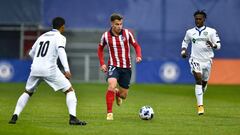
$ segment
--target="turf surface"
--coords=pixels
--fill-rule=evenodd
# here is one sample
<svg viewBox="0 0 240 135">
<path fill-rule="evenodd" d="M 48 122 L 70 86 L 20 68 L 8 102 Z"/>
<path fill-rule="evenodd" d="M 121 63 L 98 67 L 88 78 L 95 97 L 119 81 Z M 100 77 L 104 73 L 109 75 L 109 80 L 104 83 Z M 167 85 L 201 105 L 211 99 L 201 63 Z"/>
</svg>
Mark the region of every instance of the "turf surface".
<svg viewBox="0 0 240 135">
<path fill-rule="evenodd" d="M 19 118 L 16 125 L 12 125 L 8 124 L 18 98 L 22 94 L 25 84 L 23 83 L 0 83 L 0 135 L 46 135 L 132 135 L 160 135 L 158 134 L 168 135 L 236 135 L 240 134 L 240 86 L 210 85 L 204 97 L 205 109 L 205 115 L 199 117 L 196 112 L 196 100 L 194 94 L 193 85 L 178 85 L 132 84 L 128 98 L 123 103 L 121 108 L 114 104 L 114 121 L 107 121 L 106 118 L 105 92 L 106 84 L 73 84 L 77 94 L 78 100 L 77 114 L 79 118 L 88 122 L 88 125 L 84 127 L 78 126 L 72 126 L 68 125 L 68 113 L 65 101 L 65 95 L 60 92 L 55 92 L 43 82 L 39 87 L 37 91 L 31 98 Z M 140 120 L 138 116 L 138 112 L 142 105 L 151 105 L 155 113 L 153 120 L 148 121 Z"/>
</svg>

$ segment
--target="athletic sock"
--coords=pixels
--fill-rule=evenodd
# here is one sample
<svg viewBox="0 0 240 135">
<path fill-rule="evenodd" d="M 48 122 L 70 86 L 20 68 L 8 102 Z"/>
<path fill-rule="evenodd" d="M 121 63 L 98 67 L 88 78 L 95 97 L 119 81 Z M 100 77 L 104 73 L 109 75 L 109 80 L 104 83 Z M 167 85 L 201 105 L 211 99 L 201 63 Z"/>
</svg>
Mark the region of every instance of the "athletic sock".
<svg viewBox="0 0 240 135">
<path fill-rule="evenodd" d="M 74 91 L 71 91 L 67 93 L 66 96 L 66 103 L 68 108 L 69 114 L 75 117 L 76 117 L 76 113 L 77 99 Z"/>
<path fill-rule="evenodd" d="M 203 98 L 202 85 L 195 85 L 195 93 L 197 101 L 198 106 L 201 105 L 203 105 Z"/>
<path fill-rule="evenodd" d="M 110 90 L 107 90 L 106 97 L 107 111 L 108 113 L 112 113 L 112 108 L 115 96 L 115 92 Z"/>
<path fill-rule="evenodd" d="M 120 92 L 118 91 L 116 91 L 116 96 L 119 97 L 120 97 Z"/>
<path fill-rule="evenodd" d="M 29 99 L 30 96 L 28 96 L 30 95 L 24 92 L 19 98 L 16 105 L 14 113 L 14 115 L 15 113 L 18 117 L 27 103 Z"/>
</svg>

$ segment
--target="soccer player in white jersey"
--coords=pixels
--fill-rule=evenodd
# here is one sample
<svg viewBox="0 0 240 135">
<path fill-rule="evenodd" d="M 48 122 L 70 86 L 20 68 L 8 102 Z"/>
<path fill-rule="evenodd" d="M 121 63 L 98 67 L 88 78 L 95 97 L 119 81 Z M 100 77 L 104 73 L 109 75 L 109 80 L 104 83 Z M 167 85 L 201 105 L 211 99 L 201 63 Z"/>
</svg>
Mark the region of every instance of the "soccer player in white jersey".
<svg viewBox="0 0 240 135">
<path fill-rule="evenodd" d="M 111 24 L 111 29 L 103 33 L 101 40 L 98 47 L 98 55 L 100 63 L 100 68 L 102 71 L 107 73 L 107 78 L 108 86 L 106 94 L 107 114 L 107 120 L 113 120 L 113 114 L 112 110 L 114 99 L 116 96 L 117 105 L 120 106 L 122 99 L 126 99 L 127 98 L 131 77 L 131 63 L 130 50 L 131 44 L 134 48 L 136 53 L 136 61 L 137 63 L 141 62 L 142 58 L 141 52 L 141 48 L 135 39 L 133 35 L 128 29 L 124 29 L 123 26 L 123 19 L 122 15 L 114 13 L 113 13 L 110 18 Z M 106 46 L 108 47 L 109 55 L 108 66 L 105 64 L 104 59 L 104 47 Z M 118 87 L 119 85 L 119 89 L 118 91 Z"/>
<path fill-rule="evenodd" d="M 220 43 L 220 39 L 215 29 L 208 27 L 207 28 L 204 24 L 206 17 L 207 19 L 207 14 L 203 11 L 202 11 L 197 10 L 194 14 L 195 21 L 196 27 L 195 27 L 191 29 L 187 30 L 186 34 L 182 43 L 181 55 L 184 59 L 188 56 L 187 52 L 187 48 L 190 42 L 192 46 L 191 51 L 191 55 L 189 59 L 189 63 L 191 68 L 191 71 L 194 77 L 196 82 L 195 87 L 195 94 L 197 101 L 197 108 L 199 116 L 204 114 L 203 99 L 203 93 L 206 91 L 207 87 L 207 83 L 209 79 L 211 68 L 212 63 L 212 59 L 214 56 L 214 50 L 220 49 L 221 45 Z"/>
<path fill-rule="evenodd" d="M 61 33 L 64 32 L 65 22 L 64 18 L 59 17 L 55 17 L 52 22 L 53 29 L 52 30 L 41 35 L 34 44 L 29 54 L 33 60 L 31 67 L 31 71 L 27 81 L 24 93 L 20 96 L 17 102 L 12 118 L 9 122 L 9 124 L 15 124 L 20 114 L 27 103 L 29 99 L 36 90 L 37 86 L 39 85 L 41 81 L 45 81 L 49 85 L 56 91 L 60 90 L 66 94 L 66 102 L 68 109 L 70 118 L 68 123 L 71 125 L 84 125 L 88 124 L 84 121 L 80 121 L 76 116 L 77 99 L 73 88 L 69 80 L 67 80 L 71 78 L 71 75 L 67 59 L 67 56 L 65 51 L 66 39 Z M 65 72 L 64 75 L 57 66 L 57 58 L 59 58 L 64 68 Z"/>
</svg>

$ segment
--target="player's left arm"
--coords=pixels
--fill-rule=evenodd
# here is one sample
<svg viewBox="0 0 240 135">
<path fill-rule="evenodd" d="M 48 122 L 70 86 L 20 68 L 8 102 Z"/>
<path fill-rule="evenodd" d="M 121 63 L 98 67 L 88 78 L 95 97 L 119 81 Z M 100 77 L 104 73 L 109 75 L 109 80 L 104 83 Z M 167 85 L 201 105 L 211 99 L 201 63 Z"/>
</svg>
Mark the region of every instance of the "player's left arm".
<svg viewBox="0 0 240 135">
<path fill-rule="evenodd" d="M 100 64 L 100 70 L 104 72 L 107 72 L 107 67 L 104 61 L 104 46 L 106 45 L 103 45 L 99 44 L 98 49 L 98 56 Z"/>
<path fill-rule="evenodd" d="M 182 42 L 181 50 L 181 54 L 182 58 L 187 58 L 188 56 L 187 50 L 188 46 L 191 41 L 191 39 L 189 35 L 189 31 L 187 31 L 184 38 Z"/>
<path fill-rule="evenodd" d="M 218 35 L 216 30 L 214 30 L 212 34 L 210 36 L 210 40 L 207 41 L 207 44 L 211 46 L 212 48 L 216 49 L 220 49 L 221 47 L 220 39 Z"/>
<path fill-rule="evenodd" d="M 65 49 L 66 42 L 66 38 L 64 36 L 61 40 L 60 38 L 59 40 L 57 48 L 58 47 L 57 51 L 58 49 L 58 55 L 63 67 L 64 67 L 64 68 L 65 74 L 64 72 L 65 77 L 69 79 L 71 78 L 71 74 L 67 58 L 67 55 Z"/>
<path fill-rule="evenodd" d="M 98 55 L 100 66 L 100 70 L 104 72 L 107 72 L 107 67 L 104 61 L 104 48 L 107 43 L 106 44 L 105 36 L 104 36 L 106 32 L 104 33 L 103 34 L 101 38 L 101 40 L 98 46 Z"/>
<path fill-rule="evenodd" d="M 142 57 L 141 48 L 137 41 L 135 39 L 132 33 L 129 31 L 129 40 L 130 44 L 134 47 L 136 55 L 136 62 L 138 63 L 142 61 Z"/>
</svg>

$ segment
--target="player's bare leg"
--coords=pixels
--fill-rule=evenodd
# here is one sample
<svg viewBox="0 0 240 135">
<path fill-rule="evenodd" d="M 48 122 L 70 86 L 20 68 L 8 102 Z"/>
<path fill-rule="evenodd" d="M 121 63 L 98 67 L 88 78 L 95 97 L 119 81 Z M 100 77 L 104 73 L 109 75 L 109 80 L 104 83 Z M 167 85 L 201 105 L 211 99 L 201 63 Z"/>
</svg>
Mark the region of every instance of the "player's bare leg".
<svg viewBox="0 0 240 135">
<path fill-rule="evenodd" d="M 122 98 L 120 97 L 120 93 L 118 88 L 115 88 L 115 93 L 116 99 L 116 103 L 119 107 L 122 103 Z"/>
<path fill-rule="evenodd" d="M 117 85 L 117 79 L 115 78 L 109 78 L 108 81 L 108 88 L 106 93 L 106 97 L 107 111 L 107 120 L 113 120 L 113 116 L 112 109 L 115 96 L 115 89 Z"/>
<path fill-rule="evenodd" d="M 81 121 L 76 117 L 76 113 L 77 99 L 74 91 L 72 87 L 70 88 L 66 91 L 64 92 L 66 95 L 66 102 L 68 109 L 70 118 L 69 120 L 69 124 L 72 125 L 79 125 L 83 126 L 87 124 L 85 121 Z"/>
<path fill-rule="evenodd" d="M 128 89 L 127 89 L 120 87 L 119 90 L 117 88 L 116 95 L 116 102 L 119 107 L 122 103 L 122 99 L 126 99 L 128 94 Z"/>
<path fill-rule="evenodd" d="M 202 81 L 202 87 L 203 93 L 205 93 L 207 89 L 207 85 L 208 81 Z"/>
<path fill-rule="evenodd" d="M 25 91 L 19 98 L 16 105 L 14 112 L 10 121 L 9 120 L 9 124 L 16 124 L 18 118 L 20 114 L 24 108 L 27 103 L 29 99 L 32 95 L 34 93 L 29 92 L 25 90 Z"/>
</svg>

